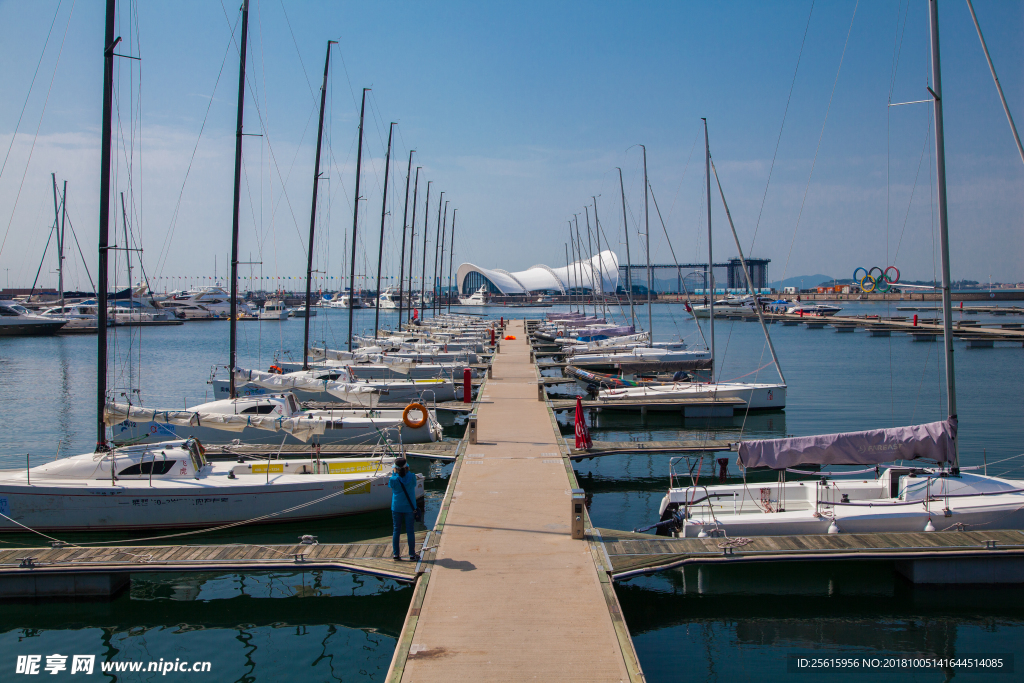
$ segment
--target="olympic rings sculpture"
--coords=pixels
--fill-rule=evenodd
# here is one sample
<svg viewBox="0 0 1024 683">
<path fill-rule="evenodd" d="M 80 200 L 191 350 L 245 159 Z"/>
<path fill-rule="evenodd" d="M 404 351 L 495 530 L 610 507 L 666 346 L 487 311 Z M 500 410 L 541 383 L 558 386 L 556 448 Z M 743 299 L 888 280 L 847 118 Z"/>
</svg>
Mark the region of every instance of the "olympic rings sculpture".
<svg viewBox="0 0 1024 683">
<path fill-rule="evenodd" d="M 876 292 L 888 292 L 892 286 L 898 283 L 900 279 L 900 271 L 894 266 L 889 266 L 883 270 L 878 266 L 867 269 L 859 266 L 853 273 L 853 280 L 858 281 L 862 291 L 867 293 Z M 858 278 L 857 273 L 863 271 L 864 275 Z M 889 274 L 891 270 L 895 273 L 895 277 Z M 877 270 L 877 275 L 873 272 Z"/>
</svg>

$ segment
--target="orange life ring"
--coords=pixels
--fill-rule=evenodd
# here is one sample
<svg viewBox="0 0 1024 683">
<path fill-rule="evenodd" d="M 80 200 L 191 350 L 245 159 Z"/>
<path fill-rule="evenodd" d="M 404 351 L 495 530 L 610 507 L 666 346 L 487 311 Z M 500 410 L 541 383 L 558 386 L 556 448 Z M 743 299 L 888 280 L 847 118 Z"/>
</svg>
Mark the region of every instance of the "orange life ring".
<svg viewBox="0 0 1024 683">
<path fill-rule="evenodd" d="M 420 403 L 413 402 L 406 406 L 403 412 L 402 418 L 405 425 L 411 429 L 417 429 L 424 426 L 428 419 L 429 414 L 426 408 Z M 417 421 L 413 421 L 409 416 L 412 411 L 419 411 L 421 415 L 421 419 Z"/>
</svg>

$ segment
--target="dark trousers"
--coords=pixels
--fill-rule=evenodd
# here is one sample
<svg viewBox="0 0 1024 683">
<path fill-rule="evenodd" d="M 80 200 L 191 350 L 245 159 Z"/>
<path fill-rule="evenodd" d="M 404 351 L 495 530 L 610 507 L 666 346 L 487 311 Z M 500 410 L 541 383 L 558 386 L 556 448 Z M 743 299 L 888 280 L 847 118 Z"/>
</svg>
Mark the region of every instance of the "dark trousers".
<svg viewBox="0 0 1024 683">
<path fill-rule="evenodd" d="M 400 555 L 400 538 L 403 525 L 406 532 L 410 556 L 416 554 L 414 522 L 414 513 L 410 512 L 401 512 L 392 510 L 393 524 L 393 554 L 397 556 Z"/>
</svg>

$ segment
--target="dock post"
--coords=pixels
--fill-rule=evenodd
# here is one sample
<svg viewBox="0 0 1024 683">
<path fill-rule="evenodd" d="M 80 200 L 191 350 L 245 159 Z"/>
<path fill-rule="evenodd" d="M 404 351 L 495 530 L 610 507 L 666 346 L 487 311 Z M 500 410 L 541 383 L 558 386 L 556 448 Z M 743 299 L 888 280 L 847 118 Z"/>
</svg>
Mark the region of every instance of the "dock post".
<svg viewBox="0 0 1024 683">
<path fill-rule="evenodd" d="M 487 368 L 487 378 L 489 379 L 493 379 L 493 366 L 489 364 Z"/>
<path fill-rule="evenodd" d="M 539 381 L 537 385 L 538 391 L 538 401 L 545 401 L 547 397 L 543 381 Z"/>
<path fill-rule="evenodd" d="M 570 525 L 571 531 L 571 537 L 574 539 L 585 539 L 585 516 L 584 512 L 585 502 L 585 493 L 583 489 L 575 488 L 571 490 L 571 521 Z"/>
<path fill-rule="evenodd" d="M 472 403 L 472 387 L 471 374 L 472 372 L 470 368 L 465 368 L 463 375 L 463 402 L 467 404 Z"/>
<path fill-rule="evenodd" d="M 468 421 L 467 431 L 468 439 L 470 444 L 477 444 L 477 433 L 478 425 L 476 417 L 471 417 Z"/>
</svg>

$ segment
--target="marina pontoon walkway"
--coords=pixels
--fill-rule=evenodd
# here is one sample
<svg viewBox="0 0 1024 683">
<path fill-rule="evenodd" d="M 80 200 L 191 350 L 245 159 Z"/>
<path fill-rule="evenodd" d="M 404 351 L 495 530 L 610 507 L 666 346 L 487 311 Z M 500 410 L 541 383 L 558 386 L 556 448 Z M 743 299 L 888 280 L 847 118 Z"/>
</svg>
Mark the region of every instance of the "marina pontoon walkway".
<svg viewBox="0 0 1024 683">
<path fill-rule="evenodd" d="M 546 404 L 537 400 L 537 372 L 532 364 L 523 321 L 514 321 L 507 329 L 517 340 L 502 340 L 500 353 L 494 356 L 493 375 L 484 388 L 478 413 L 478 444 L 470 445 L 452 477 L 457 477 L 428 546 L 438 546 L 433 564 L 420 579 L 388 680 L 452 682 L 490 680 L 565 681 L 626 681 L 640 677 L 627 633 L 623 640 L 611 615 L 620 615 L 614 592 L 605 590 L 588 542 L 572 539 L 569 532 L 571 483 Z"/>
</svg>

